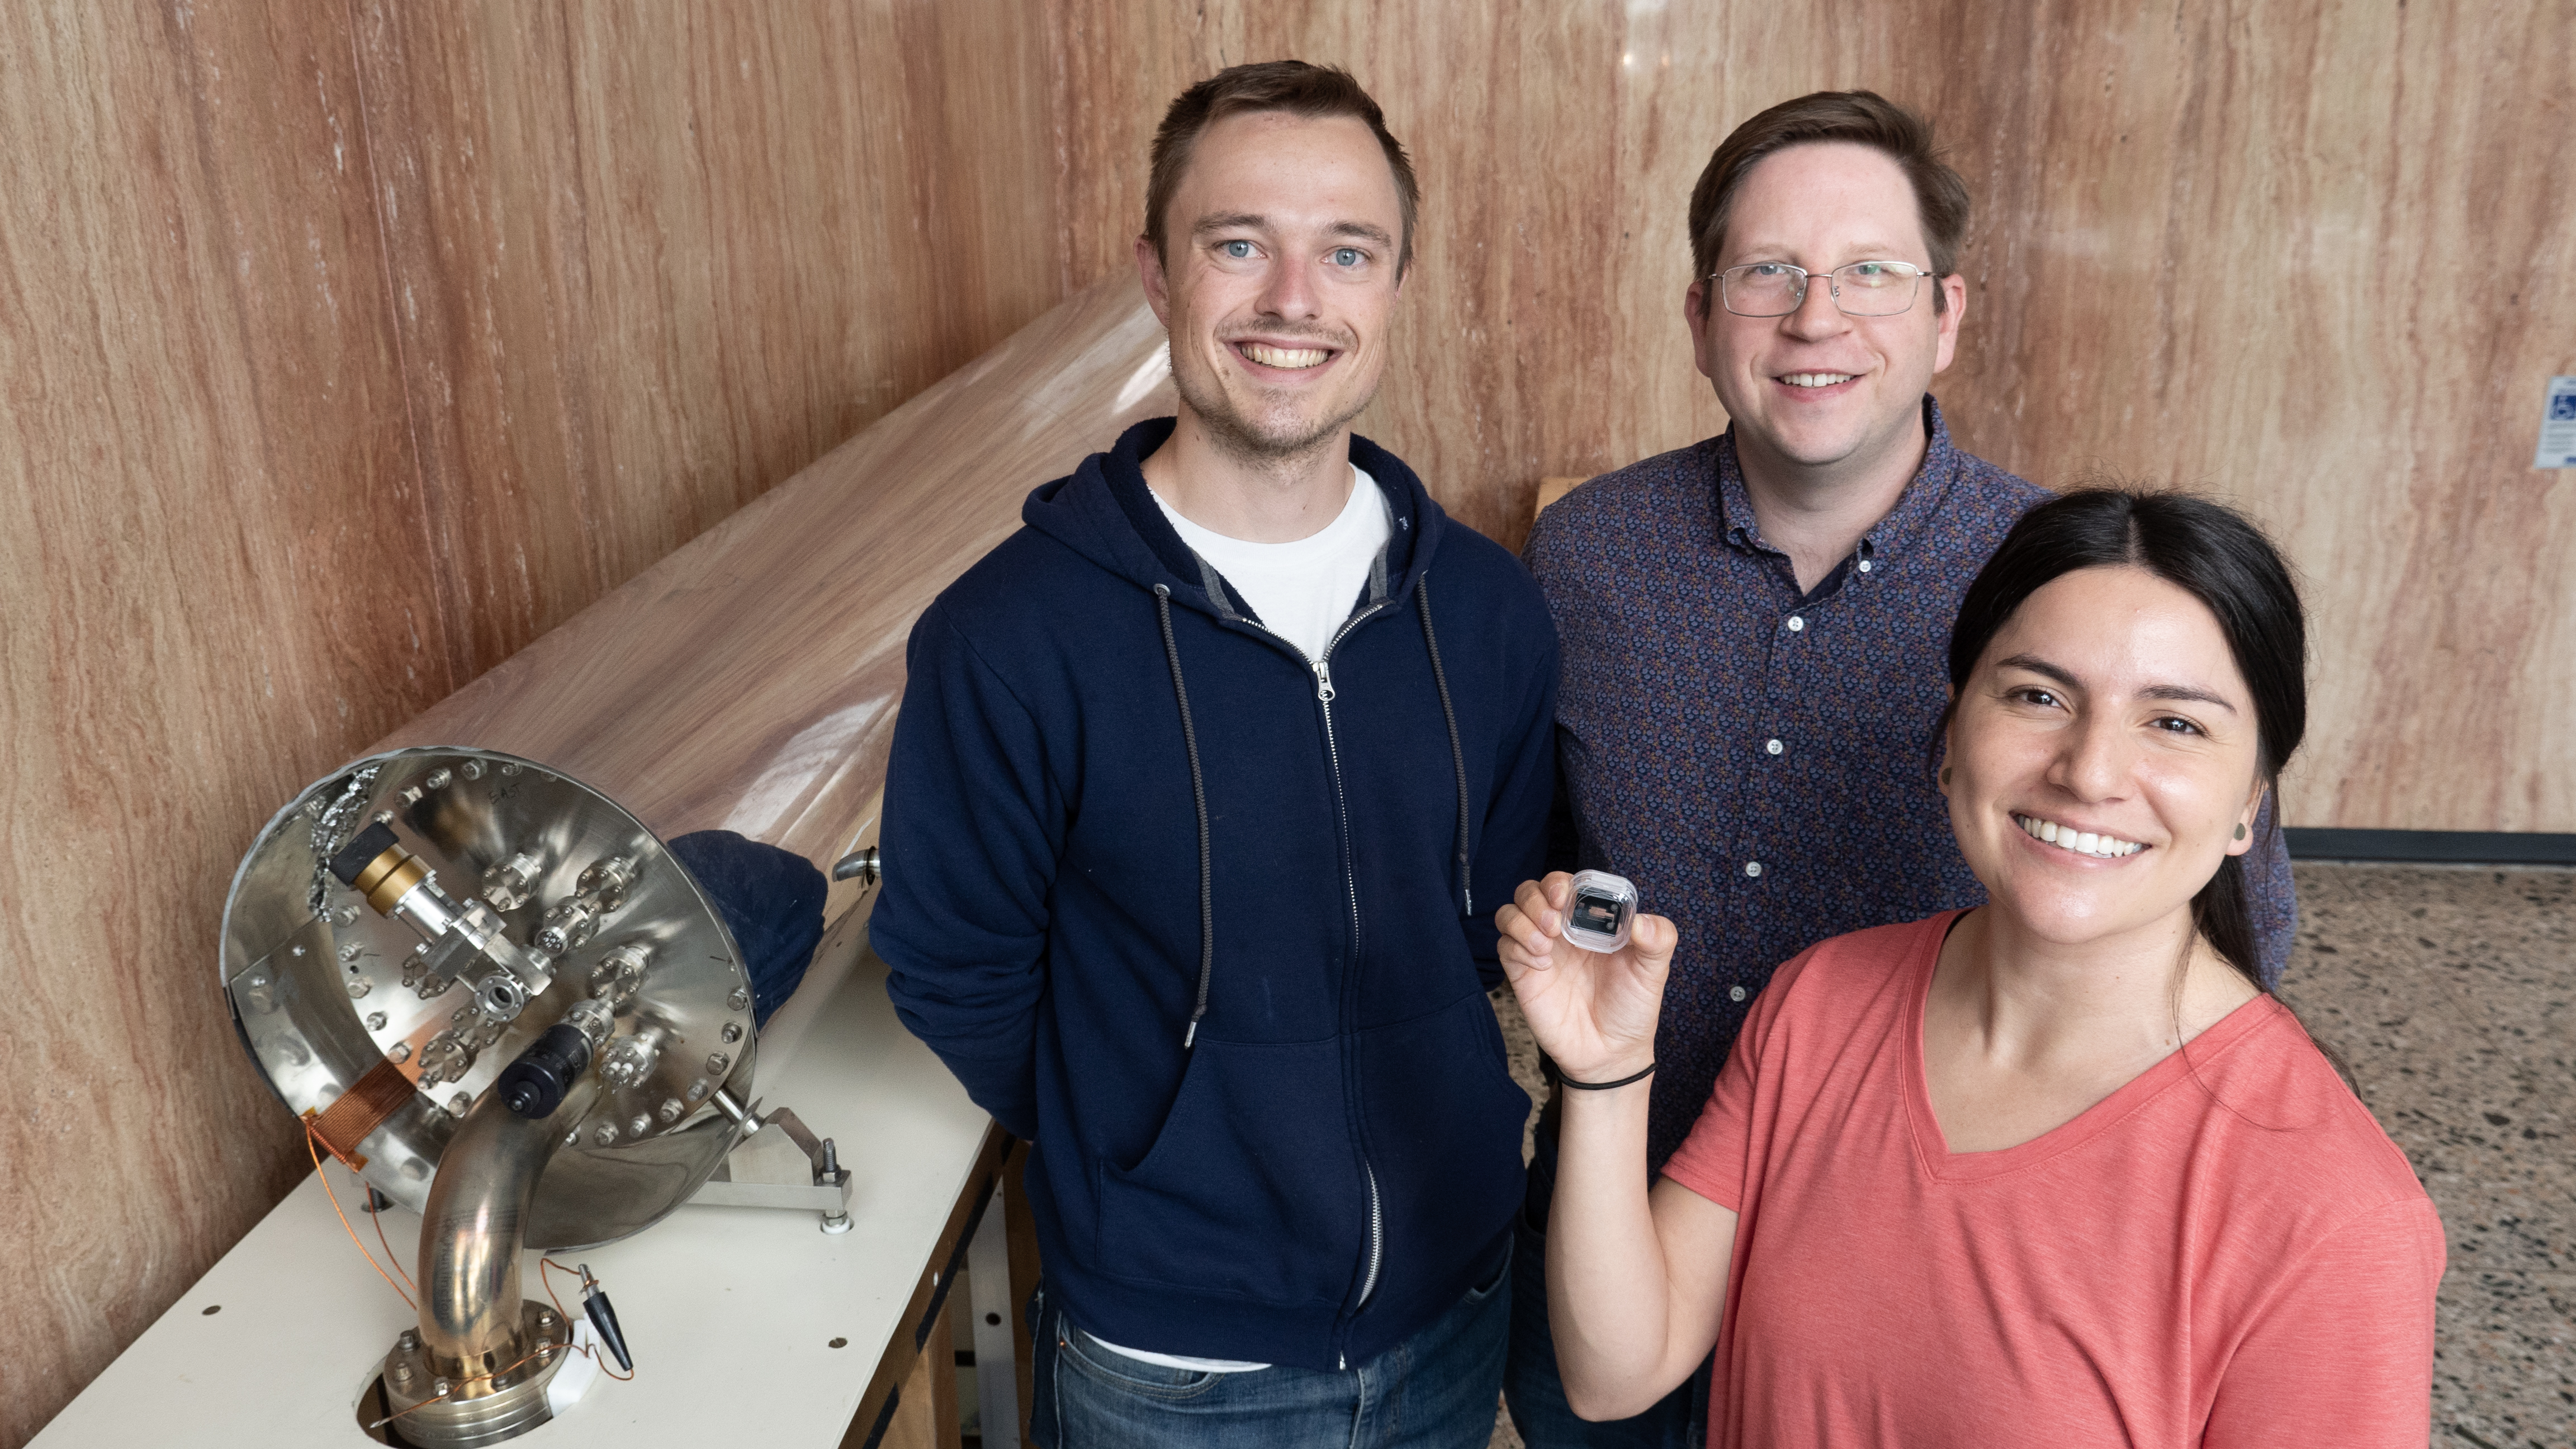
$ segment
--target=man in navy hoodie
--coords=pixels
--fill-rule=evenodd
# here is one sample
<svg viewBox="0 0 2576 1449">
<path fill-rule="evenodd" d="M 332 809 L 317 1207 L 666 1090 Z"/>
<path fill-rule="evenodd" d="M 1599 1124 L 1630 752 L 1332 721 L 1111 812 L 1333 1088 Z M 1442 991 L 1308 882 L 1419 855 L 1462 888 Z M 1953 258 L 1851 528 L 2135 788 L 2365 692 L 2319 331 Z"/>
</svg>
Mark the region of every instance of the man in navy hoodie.
<svg viewBox="0 0 2576 1449">
<path fill-rule="evenodd" d="M 889 872 L 871 927 L 902 1017 L 1006 1128 L 1033 1143 L 1027 1179 L 1043 1256 L 1033 1431 L 1047 1445 L 1261 1444 L 1484 1445 L 1495 1413 L 1508 1316 L 1507 1268 L 1528 1099 L 1512 1081 L 1485 991 L 1496 980 L 1492 910 L 1541 865 L 1552 780 L 1553 630 L 1535 585 L 1506 550 L 1449 520 L 1404 463 L 1349 430 L 1379 383 L 1417 210 L 1412 170 L 1375 104 L 1345 72 L 1282 61 L 1229 69 L 1180 96 L 1157 134 L 1138 268 L 1170 341 L 1180 416 L 1142 424 L 1027 500 L 1023 528 L 943 593 L 913 631 L 883 831 Z"/>
</svg>

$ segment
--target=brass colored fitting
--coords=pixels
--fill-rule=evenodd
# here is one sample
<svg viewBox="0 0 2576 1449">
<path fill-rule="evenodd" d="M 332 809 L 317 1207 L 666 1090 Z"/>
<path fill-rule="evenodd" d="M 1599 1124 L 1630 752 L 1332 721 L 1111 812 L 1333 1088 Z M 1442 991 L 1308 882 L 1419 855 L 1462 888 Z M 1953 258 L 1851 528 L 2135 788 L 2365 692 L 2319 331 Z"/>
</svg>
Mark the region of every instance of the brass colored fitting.
<svg viewBox="0 0 2576 1449">
<path fill-rule="evenodd" d="M 353 888 L 365 897 L 369 906 L 380 915 L 390 915 L 396 903 L 428 876 L 428 869 L 419 859 L 398 846 L 388 848 L 365 866 L 353 883 Z"/>
</svg>

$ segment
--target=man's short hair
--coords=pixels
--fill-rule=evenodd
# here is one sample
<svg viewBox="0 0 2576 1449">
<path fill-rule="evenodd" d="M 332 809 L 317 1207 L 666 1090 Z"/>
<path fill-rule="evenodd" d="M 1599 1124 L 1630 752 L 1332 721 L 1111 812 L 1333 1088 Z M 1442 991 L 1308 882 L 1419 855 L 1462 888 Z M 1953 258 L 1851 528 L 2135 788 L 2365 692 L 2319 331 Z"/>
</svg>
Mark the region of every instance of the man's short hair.
<svg viewBox="0 0 2576 1449">
<path fill-rule="evenodd" d="M 1405 149 L 1387 130 L 1380 107 L 1347 70 L 1290 60 L 1232 66 L 1188 89 L 1170 105 L 1152 146 L 1145 235 L 1160 259 L 1168 265 L 1166 214 L 1200 135 L 1215 123 L 1237 113 L 1276 111 L 1311 119 L 1350 115 L 1367 123 L 1390 165 L 1399 200 L 1402 229 L 1397 277 L 1410 267 L 1419 197 L 1418 186 Z"/>
<path fill-rule="evenodd" d="M 1734 197 L 1753 165 L 1781 150 L 1806 143 L 1841 142 L 1867 146 L 1888 156 L 1903 170 L 1916 197 L 1920 223 L 1935 280 L 1953 274 L 1970 213 L 1970 197 L 1962 178 L 1935 151 L 1931 122 L 1869 90 L 1814 93 L 1775 105 L 1741 124 L 1719 145 L 1694 188 L 1688 213 L 1695 279 L 1706 281 L 1716 272 Z M 1946 293 L 1935 286 L 1935 310 L 1946 310 Z"/>
</svg>

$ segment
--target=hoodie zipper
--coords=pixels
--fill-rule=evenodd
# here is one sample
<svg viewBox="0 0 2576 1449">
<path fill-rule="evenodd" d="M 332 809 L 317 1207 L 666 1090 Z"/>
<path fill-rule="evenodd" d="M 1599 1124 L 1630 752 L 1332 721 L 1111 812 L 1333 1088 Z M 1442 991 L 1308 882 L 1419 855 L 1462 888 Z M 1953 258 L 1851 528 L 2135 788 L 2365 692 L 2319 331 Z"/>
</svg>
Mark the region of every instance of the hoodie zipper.
<svg viewBox="0 0 2576 1449">
<path fill-rule="evenodd" d="M 1310 664 L 1316 679 L 1316 694 L 1321 708 L 1337 816 L 1343 846 L 1346 896 L 1350 917 L 1352 962 L 1358 965 L 1361 922 L 1357 899 L 1355 871 L 1351 863 L 1347 806 L 1331 707 L 1337 693 L 1332 681 L 1329 659 L 1334 649 L 1352 629 L 1385 607 L 1382 601 L 1348 619 L 1327 643 L 1322 655 Z M 1373 1293 L 1383 1266 L 1384 1243 L 1382 1205 L 1373 1169 L 1363 1149 L 1362 1162 L 1369 1198 L 1369 1257 L 1356 1309 L 1364 1306 Z M 1346 1356 L 1337 1355 L 1337 1363 L 1347 1369 Z"/>
</svg>

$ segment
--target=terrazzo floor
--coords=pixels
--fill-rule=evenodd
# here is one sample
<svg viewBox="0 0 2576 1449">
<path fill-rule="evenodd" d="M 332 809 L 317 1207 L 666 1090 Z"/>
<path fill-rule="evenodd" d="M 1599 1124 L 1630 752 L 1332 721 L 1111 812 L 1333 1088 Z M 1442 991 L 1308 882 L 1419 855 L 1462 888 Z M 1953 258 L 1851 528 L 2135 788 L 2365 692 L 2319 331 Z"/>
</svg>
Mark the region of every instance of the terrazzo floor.
<svg viewBox="0 0 2576 1449">
<path fill-rule="evenodd" d="M 2459 1449 L 2568 1449 L 2576 1444 L 2576 1104 L 2576 870 L 2298 863 L 2295 867 L 2303 928 L 2281 991 L 2317 1038 L 2341 1054 L 2377 1117 L 2414 1164 L 2445 1222 L 2449 1258 L 2439 1297 L 2431 1424 L 2433 1443 Z M 1506 992 L 1497 1005 L 1517 1079 L 1537 1097 L 1541 1090 L 1535 1046 Z M 1493 1449 L 1521 1449 L 1521 1438 L 1498 1416 Z"/>
</svg>

